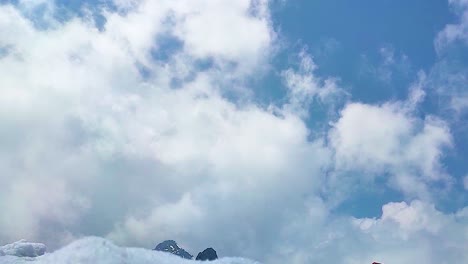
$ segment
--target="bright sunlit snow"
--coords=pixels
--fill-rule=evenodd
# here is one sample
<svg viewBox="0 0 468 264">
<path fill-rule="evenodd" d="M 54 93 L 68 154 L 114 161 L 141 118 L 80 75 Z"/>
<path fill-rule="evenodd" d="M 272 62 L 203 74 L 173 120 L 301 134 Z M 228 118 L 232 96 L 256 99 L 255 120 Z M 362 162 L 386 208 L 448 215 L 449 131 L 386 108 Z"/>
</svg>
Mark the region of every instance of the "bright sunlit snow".
<svg viewBox="0 0 468 264">
<path fill-rule="evenodd" d="M 187 260 L 171 254 L 142 248 L 131 248 L 119 247 L 106 239 L 95 237 L 89 237 L 78 240 L 63 248 L 36 258 L 30 257 L 22 257 L 4 256 L 0 257 L 0 263 L 5 264 L 19 264 L 23 263 L 40 264 L 77 264 L 84 263 L 115 264 L 184 264 L 196 263 L 192 260 Z M 260 264 L 257 262 L 241 258 L 223 258 L 209 263 L 216 264 Z"/>
</svg>

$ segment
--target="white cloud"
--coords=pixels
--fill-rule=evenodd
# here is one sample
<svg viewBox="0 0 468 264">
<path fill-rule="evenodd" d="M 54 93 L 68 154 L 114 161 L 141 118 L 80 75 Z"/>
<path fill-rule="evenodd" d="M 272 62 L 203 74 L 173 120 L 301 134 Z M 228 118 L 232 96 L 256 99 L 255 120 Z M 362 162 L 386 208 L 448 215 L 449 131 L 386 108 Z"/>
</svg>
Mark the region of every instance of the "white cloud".
<svg viewBox="0 0 468 264">
<path fill-rule="evenodd" d="M 1 198 L 3 202 L 1 205 L 2 211 L 6 213 L 0 219 L 0 223 L 2 227 L 2 235 L 7 239 L 13 239 L 19 237 L 25 237 L 35 239 L 40 236 L 43 229 L 41 225 L 57 225 L 65 227 L 69 227 L 76 223 L 77 217 L 90 206 L 87 199 L 73 192 L 59 179 L 48 179 L 39 175 L 25 179 L 18 175 L 15 180 L 4 189 Z"/>
<path fill-rule="evenodd" d="M 468 2 L 465 0 L 448 0 L 449 4 L 454 11 L 457 15 L 459 19 L 458 23 L 446 25 L 444 29 L 439 33 L 435 41 L 436 48 L 439 52 L 445 48 L 449 45 L 458 40 L 468 43 Z"/>
<path fill-rule="evenodd" d="M 333 96 L 341 95 L 341 96 L 345 95 L 343 90 L 338 87 L 335 79 L 331 78 L 324 79 L 317 77 L 314 73 L 317 67 L 311 56 L 304 51 L 299 54 L 299 69 L 290 68 L 282 72 L 282 76 L 284 80 L 285 84 L 288 90 L 289 101 L 284 110 L 293 112 L 303 116 L 307 116 L 308 109 L 313 100 L 317 99 L 323 101 L 330 101 Z"/>
<path fill-rule="evenodd" d="M 54 21 L 47 27 L 39 29 L 14 6 L 0 5 L 0 87 L 0 171 L 0 244 L 22 237 L 40 240 L 55 248 L 74 238 L 90 234 L 110 237 L 121 244 L 150 247 L 164 239 L 171 238 L 188 245 L 188 250 L 200 245 L 211 245 L 224 255 L 233 254 L 285 263 L 289 259 L 301 261 L 333 258 L 345 264 L 375 256 L 364 251 L 369 244 L 363 243 L 353 248 L 352 237 L 368 242 L 368 236 L 346 219 L 333 215 L 319 194 L 327 173 L 334 169 L 333 153 L 340 170 L 358 169 L 375 173 L 390 170 L 398 187 L 407 193 L 428 191 L 426 183 L 447 180 L 439 161 L 442 149 L 450 143 L 450 134 L 444 122 L 434 117 L 419 119 L 411 113 L 423 96 L 417 87 L 409 102 L 370 105 L 351 103 L 344 108 L 330 135 L 332 149 L 327 147 L 326 140 L 313 136 L 303 119 L 303 112 L 314 99 L 325 100 L 342 95 L 332 79 L 322 79 L 315 76 L 313 60 L 303 52 L 299 69 L 288 69 L 282 73 L 289 92 L 287 105 L 259 106 L 249 101 L 234 103 L 220 94 L 262 71 L 277 44 L 266 1 L 117 1 L 119 12 L 103 11 L 107 22 L 100 31 L 89 18 L 74 18 L 65 22 Z M 372 221 L 391 222 L 407 214 L 414 215 L 415 223 L 425 222 L 424 212 L 433 213 L 431 207 L 412 204 L 398 207 L 401 213 L 386 209 L 385 220 L 366 220 L 370 226 Z M 166 60 L 152 60 L 151 53 L 159 51 L 158 37 L 174 36 L 184 44 Z M 401 264 L 437 247 L 430 244 L 412 255 L 396 254 Z M 391 253 L 408 250 L 397 245 L 400 239 L 388 244 Z M 201 70 L 197 63 L 206 59 L 213 59 L 213 67 Z M 461 255 L 463 251 L 442 248 L 439 256 L 449 253 Z M 463 226 L 452 221 L 442 225 L 441 229 Z M 391 235 L 394 230 L 383 229 L 381 235 Z M 424 241 L 425 237 L 414 237 L 413 243 Z M 305 247 L 297 250 L 297 240 Z M 443 219 L 455 216 L 442 214 Z"/>
<path fill-rule="evenodd" d="M 465 0 L 449 0 L 449 6 L 456 19 L 455 23 L 446 25 L 437 35 L 434 41 L 435 48 L 437 53 L 437 60 L 428 75 L 428 82 L 432 87 L 438 98 L 440 111 L 447 116 L 445 117 L 453 122 L 458 122 L 459 118 L 462 118 L 468 108 L 468 93 L 466 88 L 468 84 L 468 69 L 465 62 L 458 54 L 464 54 L 468 45 L 468 2 Z"/>
<path fill-rule="evenodd" d="M 181 5 L 180 9 L 188 9 L 183 11 L 180 19 L 180 23 L 176 24 L 175 32 L 177 36 L 185 41 L 185 52 L 196 57 L 205 58 L 224 59 L 230 62 L 241 63 L 240 67 L 248 67 L 244 70 L 250 70 L 252 66 L 261 61 L 264 56 L 268 54 L 274 34 L 270 28 L 268 14 L 261 12 L 249 16 L 253 2 L 249 0 L 244 0 L 240 1 L 219 2 L 207 1 L 200 1 L 194 11 L 190 0 Z M 268 1 L 258 1 L 256 9 L 264 9 Z"/>
<path fill-rule="evenodd" d="M 204 0 L 192 1 L 142 1 L 135 7 L 135 3 L 130 3 L 118 1 L 117 5 L 124 8 L 128 6 L 133 7 L 131 12 L 124 15 L 116 13 L 107 14 L 106 31 L 118 40 L 128 42 L 128 48 L 145 64 L 151 63 L 147 60 L 148 53 L 155 45 L 154 40 L 158 34 L 169 33 L 182 41 L 184 56 L 188 56 L 192 59 L 211 59 L 220 67 L 232 67 L 233 64 L 236 71 L 230 72 L 242 75 L 249 74 L 265 62 L 273 48 L 273 42 L 275 38 L 275 33 L 271 28 L 267 1 L 253 1 L 249 0 L 235 1 L 208 1 Z"/>
<path fill-rule="evenodd" d="M 267 219 L 282 213 L 281 208 L 289 207 L 294 212 L 302 209 L 301 199 L 320 187 L 321 168 L 327 164 L 330 153 L 321 140 L 308 142 L 308 128 L 299 117 L 291 113 L 277 114 L 250 103 L 234 104 L 220 95 L 226 75 L 240 82 L 247 71 L 253 75 L 263 67 L 260 63 L 273 45 L 274 34 L 262 1 L 253 6 L 248 1 L 215 5 L 207 2 L 144 1 L 122 13 L 104 13 L 108 21 L 101 32 L 87 19 L 76 18 L 39 30 L 13 6 L 0 6 L 0 45 L 10 47 L 0 61 L 0 78 L 3 86 L 0 99 L 1 139 L 0 165 L 2 169 L 0 235 L 5 243 L 19 236 L 42 240 L 53 248 L 73 237 L 87 234 L 108 235 L 123 244 L 149 245 L 173 235 L 191 245 L 207 243 L 230 252 L 241 252 L 245 246 L 271 235 L 271 228 L 282 225 L 282 217 L 261 229 Z M 194 39 L 199 26 L 217 24 L 218 19 L 220 26 L 230 22 L 258 30 L 258 34 L 238 39 L 226 47 L 219 45 L 205 50 L 201 39 Z M 158 48 L 154 39 L 172 31 L 187 45 L 164 62 L 150 60 L 151 50 Z M 231 41 L 233 31 L 214 28 L 211 36 L 213 45 Z M 201 71 L 197 69 L 196 60 L 207 56 L 214 57 L 215 67 Z M 206 5 L 220 13 L 228 13 L 225 8 L 236 11 L 226 17 L 203 12 Z M 221 228 L 220 223 L 235 225 L 221 237 L 211 230 Z M 266 243 L 261 250 L 251 248 L 248 254 L 259 257 L 271 245 Z M 182 79 L 181 87 L 172 90 L 170 81 L 175 78 Z M 141 64 L 151 73 L 146 79 L 139 74 Z M 237 222 L 235 212 L 241 212 L 249 221 Z M 237 63 L 240 68 L 224 67 L 224 63 Z M 255 233 L 240 236 L 237 229 Z M 284 187 L 284 180 L 291 182 Z M 218 212 L 215 216 L 206 212 Z"/>
<path fill-rule="evenodd" d="M 466 222 L 468 220 L 465 208 L 453 213 L 443 213 L 439 211 L 430 203 L 415 200 L 410 203 L 402 202 L 385 204 L 382 208 L 382 215 L 377 218 L 361 218 L 335 217 L 331 219 L 329 214 L 302 216 L 300 220 L 296 219 L 286 226 L 282 244 L 277 249 L 274 254 L 267 259 L 267 263 L 284 263 L 290 261 L 297 261 L 297 263 L 320 263 L 327 262 L 351 264 L 379 262 L 384 263 L 409 263 L 418 262 L 431 264 L 442 263 L 450 263 L 467 259 L 468 255 L 463 249 L 468 241 Z M 309 226 L 305 230 L 304 226 Z"/>
<path fill-rule="evenodd" d="M 434 117 L 429 116 L 422 120 L 415 117 L 411 112 L 415 100 L 412 95 L 409 102 L 399 102 L 380 105 L 370 105 L 359 103 L 350 103 L 342 110 L 340 119 L 335 123 L 329 137 L 331 145 L 335 150 L 336 165 L 339 170 L 362 170 L 375 176 L 389 174 L 393 175 L 392 184 L 406 194 L 427 197 L 428 193 L 424 184 L 436 181 L 449 181 L 448 177 L 441 167 L 440 158 L 443 152 L 443 148 L 451 145 L 451 136 L 447 125 L 442 121 Z"/>
<path fill-rule="evenodd" d="M 452 214 L 445 214 L 439 211 L 431 204 L 415 200 L 408 204 L 404 202 L 387 204 L 382 207 L 382 217 L 375 219 L 364 218 L 354 220 L 355 225 L 361 229 L 363 233 L 371 239 L 367 241 L 369 248 L 366 259 L 371 260 L 371 259 L 380 261 L 384 263 L 410 263 L 413 261 L 419 261 L 425 263 L 450 263 L 459 260 L 463 260 L 468 257 L 466 252 L 455 253 L 462 248 L 468 238 L 466 226 L 467 216 L 464 212 L 466 208 Z M 452 252 L 445 255 L 439 255 L 441 251 L 448 252 Z M 417 245 L 416 247 L 409 245 Z M 348 263 L 355 263 L 351 261 Z"/>
<path fill-rule="evenodd" d="M 442 221 L 438 219 L 442 217 L 441 213 L 436 211 L 434 207 L 428 205 L 416 200 L 409 205 L 404 202 L 396 203 L 391 203 L 384 205 L 382 209 L 383 213 L 382 214 L 381 221 L 392 221 L 398 224 L 400 229 L 405 232 L 413 232 L 417 231 L 424 230 L 430 233 L 437 233 L 440 229 L 442 225 Z"/>
<path fill-rule="evenodd" d="M 191 197 L 190 193 L 186 193 L 180 200 L 173 204 L 165 204 L 153 208 L 149 215 L 141 219 L 131 216 L 120 226 L 120 225 L 108 236 L 113 240 L 123 242 L 134 239 L 140 241 L 154 241 L 154 233 L 161 237 L 167 237 L 176 236 L 181 233 L 186 233 L 190 232 L 192 224 L 199 222 L 201 218 L 205 217 L 206 212 L 202 212 L 194 203 Z"/>
</svg>

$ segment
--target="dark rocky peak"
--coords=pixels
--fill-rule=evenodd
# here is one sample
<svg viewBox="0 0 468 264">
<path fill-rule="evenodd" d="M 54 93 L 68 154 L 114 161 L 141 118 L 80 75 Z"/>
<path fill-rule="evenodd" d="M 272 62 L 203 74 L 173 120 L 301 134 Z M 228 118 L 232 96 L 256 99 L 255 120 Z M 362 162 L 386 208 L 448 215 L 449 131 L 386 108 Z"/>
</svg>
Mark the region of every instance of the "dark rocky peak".
<svg viewBox="0 0 468 264">
<path fill-rule="evenodd" d="M 194 257 L 193 256 L 182 248 L 180 248 L 174 240 L 167 240 L 158 244 L 154 249 L 154 250 L 159 251 L 171 253 L 175 255 L 179 256 L 186 259 L 191 259 Z"/>
<path fill-rule="evenodd" d="M 203 260 L 201 261 L 210 260 L 208 261 L 216 260 L 218 257 L 216 251 L 212 248 L 208 248 L 198 254 L 196 258 L 196 260 Z"/>
</svg>

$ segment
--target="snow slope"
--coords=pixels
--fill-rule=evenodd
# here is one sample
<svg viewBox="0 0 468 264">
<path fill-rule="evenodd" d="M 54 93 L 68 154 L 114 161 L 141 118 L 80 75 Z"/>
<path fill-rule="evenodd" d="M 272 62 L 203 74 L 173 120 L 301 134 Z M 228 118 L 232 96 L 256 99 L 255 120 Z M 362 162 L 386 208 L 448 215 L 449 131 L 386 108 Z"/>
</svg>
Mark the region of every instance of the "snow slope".
<svg viewBox="0 0 468 264">
<path fill-rule="evenodd" d="M 3 264 L 79 264 L 89 263 L 110 264 L 189 264 L 200 263 L 199 261 L 187 260 L 171 254 L 147 249 L 118 247 L 111 242 L 102 238 L 93 237 L 89 237 L 78 240 L 63 248 L 51 253 L 47 253 L 42 256 L 32 258 L 28 257 L 0 256 L 0 263 Z M 223 258 L 218 260 L 210 262 L 210 264 L 260 264 L 257 262 L 241 258 Z"/>
<path fill-rule="evenodd" d="M 26 257 L 36 257 L 44 254 L 46 250 L 46 246 L 44 244 L 40 243 L 35 243 L 29 242 L 23 239 L 23 240 L 18 241 L 11 244 L 8 244 L 4 246 L 0 246 L 0 256 L 11 255 L 11 256 Z"/>
</svg>

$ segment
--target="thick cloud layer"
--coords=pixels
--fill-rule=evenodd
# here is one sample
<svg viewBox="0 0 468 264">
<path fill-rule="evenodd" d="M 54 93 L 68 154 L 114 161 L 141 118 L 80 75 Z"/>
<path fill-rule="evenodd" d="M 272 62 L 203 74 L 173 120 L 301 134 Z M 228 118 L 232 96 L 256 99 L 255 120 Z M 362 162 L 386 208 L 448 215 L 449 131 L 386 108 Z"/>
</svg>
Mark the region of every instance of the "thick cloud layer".
<svg viewBox="0 0 468 264">
<path fill-rule="evenodd" d="M 250 79 L 259 77 L 270 67 L 269 63 L 280 44 L 269 14 L 269 4 L 265 1 L 161 1 L 119 1 L 101 11 L 105 24 L 97 26 L 92 15 L 57 20 L 57 8 L 52 1 L 21 1 L 20 5 L 0 5 L 0 171 L 0 244 L 23 238 L 42 241 L 54 248 L 85 235 L 105 236 L 122 245 L 151 247 L 165 239 L 174 239 L 190 252 L 199 252 L 205 244 L 212 246 L 222 255 L 244 256 L 270 263 L 308 263 L 312 262 L 363 263 L 378 260 L 389 263 L 444 263 L 468 258 L 461 245 L 468 244 L 467 208 L 446 214 L 433 207 L 438 193 L 449 190 L 453 179 L 445 172 L 441 158 L 452 143 L 452 135 L 446 122 L 435 116 L 419 117 L 415 110 L 423 97 L 422 87 L 415 87 L 407 100 L 375 105 L 352 102 L 345 104 L 325 131 L 314 131 L 307 126 L 308 107 L 316 102 L 333 105 L 349 98 L 333 77 L 323 80 L 315 75 L 316 66 L 306 53 L 300 53 L 299 69 L 279 69 L 288 95 L 283 104 L 257 105 L 250 91 Z M 336 201 L 346 200 L 350 194 L 344 191 L 364 179 L 372 186 L 377 179 L 404 195 L 408 202 L 396 201 L 383 206 L 382 217 L 361 219 L 335 212 Z M 347 180 L 349 171 L 356 175 L 352 181 Z M 41 19 L 33 18 L 41 6 Z"/>
</svg>

